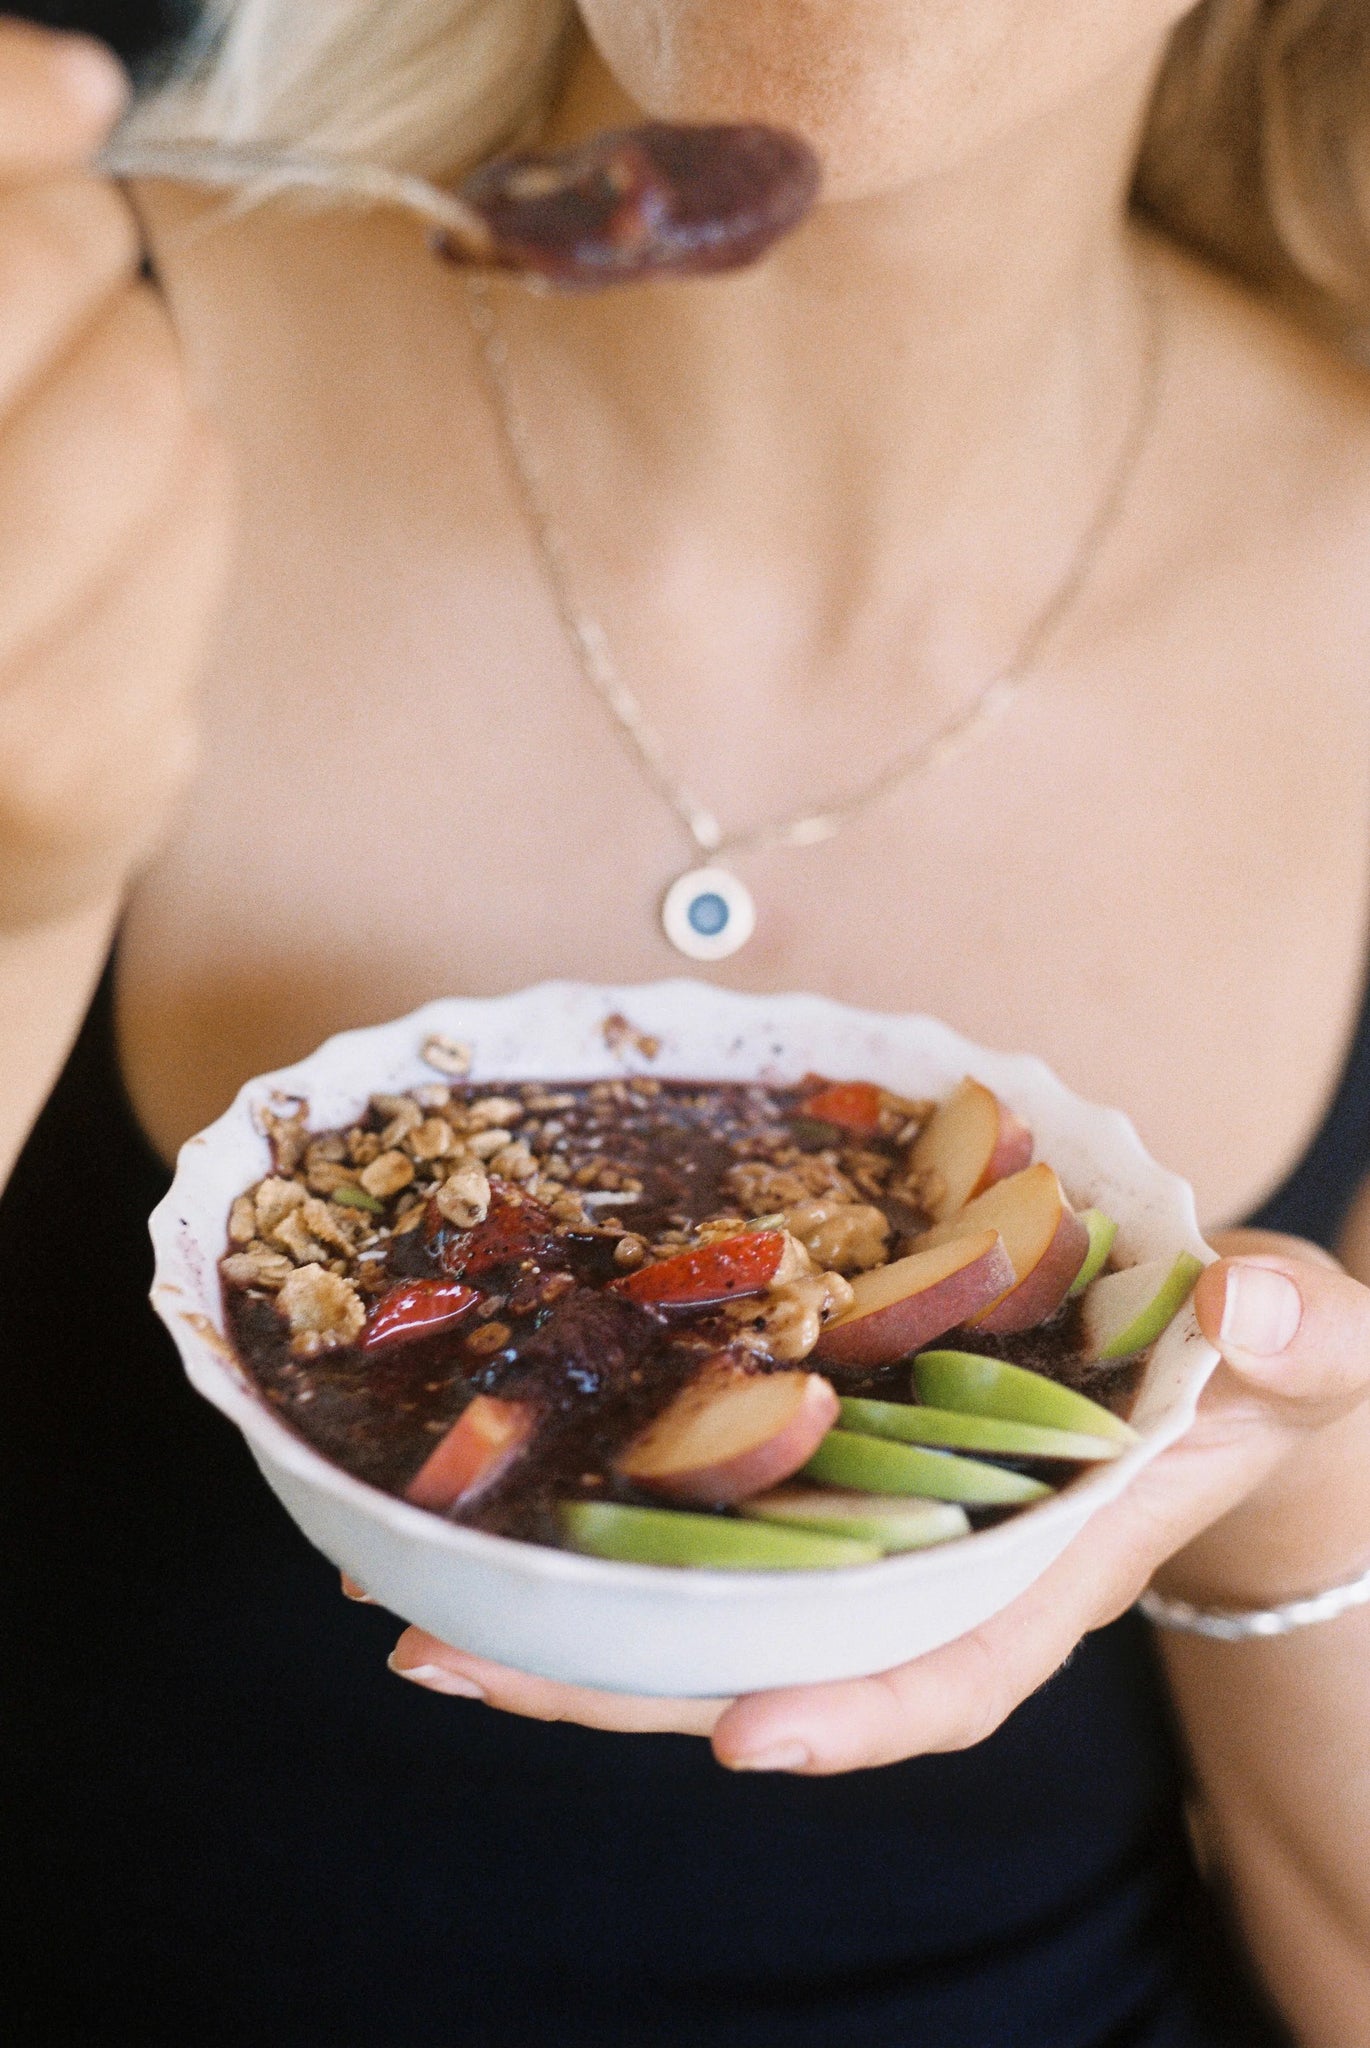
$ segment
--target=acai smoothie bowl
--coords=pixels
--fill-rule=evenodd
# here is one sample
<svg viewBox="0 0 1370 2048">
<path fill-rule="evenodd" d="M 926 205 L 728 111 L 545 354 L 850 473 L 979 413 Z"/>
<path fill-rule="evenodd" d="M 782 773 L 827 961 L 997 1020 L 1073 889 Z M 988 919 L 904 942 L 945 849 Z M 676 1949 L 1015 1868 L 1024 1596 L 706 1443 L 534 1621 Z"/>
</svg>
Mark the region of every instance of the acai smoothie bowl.
<svg viewBox="0 0 1370 2048">
<path fill-rule="evenodd" d="M 1150 1159 L 1125 1116 L 1080 1101 L 1039 1060 L 982 1049 L 927 1017 L 877 1015 L 809 996 L 754 997 L 679 981 L 620 989 L 556 982 L 493 1000 L 443 1000 L 395 1022 L 334 1037 L 305 1061 L 248 1083 L 227 1113 L 183 1148 L 172 1188 L 151 1219 L 158 1266 L 152 1295 L 196 1387 L 240 1428 L 267 1480 L 308 1539 L 394 1613 L 470 1651 L 565 1681 L 634 1692 L 706 1696 L 872 1673 L 942 1644 L 1004 1608 L 1189 1422 L 1217 1355 L 1198 1330 L 1188 1298 L 1207 1259 L 1188 1186 Z"/>
</svg>

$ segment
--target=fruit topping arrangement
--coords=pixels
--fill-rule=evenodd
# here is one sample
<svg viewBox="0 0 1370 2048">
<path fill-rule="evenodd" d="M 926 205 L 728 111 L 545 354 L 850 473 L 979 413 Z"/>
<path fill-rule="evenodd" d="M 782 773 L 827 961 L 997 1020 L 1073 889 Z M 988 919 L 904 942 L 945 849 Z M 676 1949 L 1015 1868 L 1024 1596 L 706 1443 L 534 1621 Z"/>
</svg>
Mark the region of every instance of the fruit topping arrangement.
<svg viewBox="0 0 1370 2048">
<path fill-rule="evenodd" d="M 948 1541 L 1043 1499 L 1085 1468 L 1120 1456 L 1136 1438 L 1125 1417 L 1147 1350 L 1183 1306 L 1202 1267 L 1189 1252 L 1116 1270 L 1113 1221 L 1096 1209 L 1077 1211 L 1022 1120 L 971 1076 L 940 1103 L 909 1099 L 871 1082 L 811 1076 L 795 1085 L 633 1079 L 477 1087 L 454 1076 L 401 1094 L 377 1094 L 353 1126 L 312 1132 L 304 1102 L 278 1102 L 265 1119 L 274 1168 L 233 1203 L 222 1270 L 229 1330 L 261 1394 L 310 1442 L 350 1472 L 431 1512 L 495 1533 L 640 1563 L 743 1569 L 830 1568 Z"/>
</svg>

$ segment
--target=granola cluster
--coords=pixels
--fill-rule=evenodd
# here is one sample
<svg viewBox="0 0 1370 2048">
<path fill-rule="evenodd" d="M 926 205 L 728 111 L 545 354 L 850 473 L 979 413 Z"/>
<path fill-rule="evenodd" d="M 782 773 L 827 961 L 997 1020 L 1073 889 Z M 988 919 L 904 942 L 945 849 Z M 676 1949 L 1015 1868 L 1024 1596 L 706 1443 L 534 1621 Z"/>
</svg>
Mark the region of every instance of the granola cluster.
<svg viewBox="0 0 1370 2048">
<path fill-rule="evenodd" d="M 354 1340 L 366 1319 L 366 1298 L 385 1291 L 392 1243 L 422 1223 L 430 1201 L 455 1226 L 466 1229 L 484 1220 L 489 1208 L 492 1175 L 521 1187 L 546 1205 L 556 1221 L 580 1228 L 593 1227 L 584 1205 L 566 1185 L 565 1166 L 552 1155 L 540 1158 L 529 1143 L 529 1133 L 544 1136 L 547 1119 L 574 1098 L 526 1088 L 519 1094 L 458 1095 L 447 1084 L 431 1084 L 400 1094 L 373 1095 L 365 1116 L 348 1129 L 312 1135 L 307 1128 L 308 1105 L 295 1101 L 267 1111 L 262 1119 L 273 1150 L 273 1172 L 233 1203 L 229 1224 L 231 1251 L 221 1263 L 224 1278 L 237 1287 L 273 1294 L 303 1353 Z"/>
<path fill-rule="evenodd" d="M 305 1102 L 277 1101 L 261 1118 L 272 1145 L 273 1171 L 233 1203 L 222 1274 L 232 1287 L 274 1299 L 290 1330 L 292 1350 L 303 1357 L 357 1341 L 371 1306 L 404 1270 L 401 1242 L 428 1220 L 467 1230 L 485 1222 L 495 1188 L 539 1203 L 554 1228 L 604 1241 L 615 1272 L 629 1274 L 687 1249 L 758 1227 L 788 1232 L 790 1250 L 767 1295 L 729 1310 L 741 1346 L 774 1360 L 797 1361 L 812 1351 L 822 1325 L 850 1303 L 849 1277 L 895 1256 L 892 1215 L 920 1213 L 925 1206 L 905 1156 L 931 1106 L 882 1093 L 878 1128 L 860 1135 L 802 1116 L 800 1094 L 779 1108 L 774 1091 L 740 1090 L 740 1106 L 720 1119 L 718 1092 L 641 1077 L 559 1088 L 531 1082 L 484 1090 L 459 1080 L 466 1049 L 443 1042 L 425 1055 L 453 1079 L 372 1097 L 365 1113 L 349 1128 L 311 1133 Z M 670 1147 L 675 1129 L 708 1135 L 707 1156 Z"/>
</svg>

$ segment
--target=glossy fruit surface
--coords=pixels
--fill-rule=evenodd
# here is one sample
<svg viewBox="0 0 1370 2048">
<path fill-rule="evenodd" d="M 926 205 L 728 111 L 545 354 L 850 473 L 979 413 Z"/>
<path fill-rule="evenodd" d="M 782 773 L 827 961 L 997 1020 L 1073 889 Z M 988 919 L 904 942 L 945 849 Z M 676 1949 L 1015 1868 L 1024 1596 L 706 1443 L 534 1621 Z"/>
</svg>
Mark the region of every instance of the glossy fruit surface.
<svg viewBox="0 0 1370 2048">
<path fill-rule="evenodd" d="M 360 1340 L 363 1350 L 371 1351 L 412 1340 L 456 1325 L 481 1298 L 477 1290 L 456 1279 L 430 1279 L 404 1283 L 390 1289 L 371 1311 Z"/>
<path fill-rule="evenodd" d="M 973 1231 L 998 1230 L 1017 1277 L 1000 1298 L 971 1320 L 987 1332 L 1006 1334 L 1037 1326 L 1059 1307 L 1083 1263 L 1089 1247 L 1088 1230 L 1071 1208 L 1057 1175 L 1050 1166 L 1041 1161 L 996 1183 L 947 1221 L 917 1240 L 917 1249 L 948 1242 Z"/>
<path fill-rule="evenodd" d="M 997 1359 L 955 1350 L 926 1351 L 913 1360 L 914 1387 L 922 1400 L 939 1408 L 966 1414 L 1000 1418 L 1108 1438 L 1126 1446 L 1138 1441 L 1134 1429 L 1109 1409 L 1039 1373 Z"/>
<path fill-rule="evenodd" d="M 555 1235 L 553 1220 L 545 1207 L 514 1185 L 491 1176 L 489 1209 L 483 1221 L 467 1229 L 457 1230 L 448 1226 L 432 1204 L 426 1229 L 437 1245 L 443 1266 L 452 1275 L 472 1281 L 497 1269 L 530 1259 L 554 1267 L 564 1262 L 564 1254 Z"/>
<path fill-rule="evenodd" d="M 748 1231 L 659 1261 L 611 1283 L 611 1290 L 643 1306 L 704 1308 L 763 1292 L 771 1285 L 786 1250 L 786 1235 L 782 1230 Z"/>
<path fill-rule="evenodd" d="M 1000 1298 L 1013 1283 L 1014 1267 L 998 1233 L 988 1229 L 975 1236 L 961 1237 L 855 1276 L 851 1282 L 853 1301 L 848 1310 L 820 1333 L 813 1359 L 837 1367 L 860 1367 L 894 1362 L 971 1318 L 981 1307 Z"/>
<path fill-rule="evenodd" d="M 930 1499 L 982 1505 L 1019 1505 L 1045 1497 L 1052 1490 L 1039 1481 L 1016 1472 L 944 1452 L 838 1429 L 830 1432 L 803 1469 L 803 1475 L 822 1484 L 871 1492 L 915 1495 Z"/>
<path fill-rule="evenodd" d="M 1122 1442 L 1115 1438 L 988 1416 L 969 1415 L 928 1406 L 855 1398 L 841 1399 L 841 1427 L 857 1432 L 954 1450 L 1020 1457 L 1035 1457 L 1080 1462 L 1106 1461 L 1122 1454 Z"/>
<path fill-rule="evenodd" d="M 702 1371 L 616 1460 L 616 1470 L 635 1485 L 672 1499 L 705 1505 L 729 1505 L 774 1486 L 802 1466 L 838 1418 L 838 1399 L 826 1378 L 802 1371 L 747 1373 L 725 1361 Z"/>
</svg>

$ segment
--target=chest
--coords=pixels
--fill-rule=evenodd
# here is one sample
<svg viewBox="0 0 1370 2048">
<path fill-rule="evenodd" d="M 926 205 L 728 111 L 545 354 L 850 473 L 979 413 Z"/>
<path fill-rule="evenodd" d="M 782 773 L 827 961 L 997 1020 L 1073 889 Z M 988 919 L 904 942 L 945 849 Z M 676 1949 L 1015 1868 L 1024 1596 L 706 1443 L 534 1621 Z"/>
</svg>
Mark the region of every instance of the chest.
<svg viewBox="0 0 1370 2048">
<path fill-rule="evenodd" d="M 1209 1222 L 1236 1218 L 1276 1182 L 1310 1136 L 1337 1071 L 1359 990 L 1370 910 L 1370 741 L 1353 654 L 1319 616 L 1316 596 L 1231 577 L 1034 674 L 1007 715 L 959 756 L 864 808 L 834 841 L 739 860 L 760 912 L 756 939 L 706 976 L 736 988 L 804 987 L 878 1009 L 928 1009 L 990 1044 L 1038 1051 L 1077 1089 L 1126 1108 L 1158 1155 L 1194 1179 Z M 378 512 L 286 504 L 276 525 L 263 509 L 210 689 L 203 778 L 179 831 L 134 904 L 124 944 L 121 1009 L 129 1083 L 151 1134 L 167 1149 L 215 1113 L 246 1075 L 300 1055 L 330 1031 L 390 1015 L 441 992 L 495 993 L 549 976 L 632 981 L 681 971 L 656 915 L 661 891 L 695 854 L 577 671 L 525 548 L 463 544 L 420 504 L 398 538 Z M 879 765 L 891 715 L 915 732 L 926 706 L 883 685 L 880 732 L 863 730 L 863 695 L 811 706 L 779 729 L 772 699 L 702 678 L 688 704 L 688 658 L 666 736 L 701 795 L 740 828 L 846 792 Z"/>
</svg>

